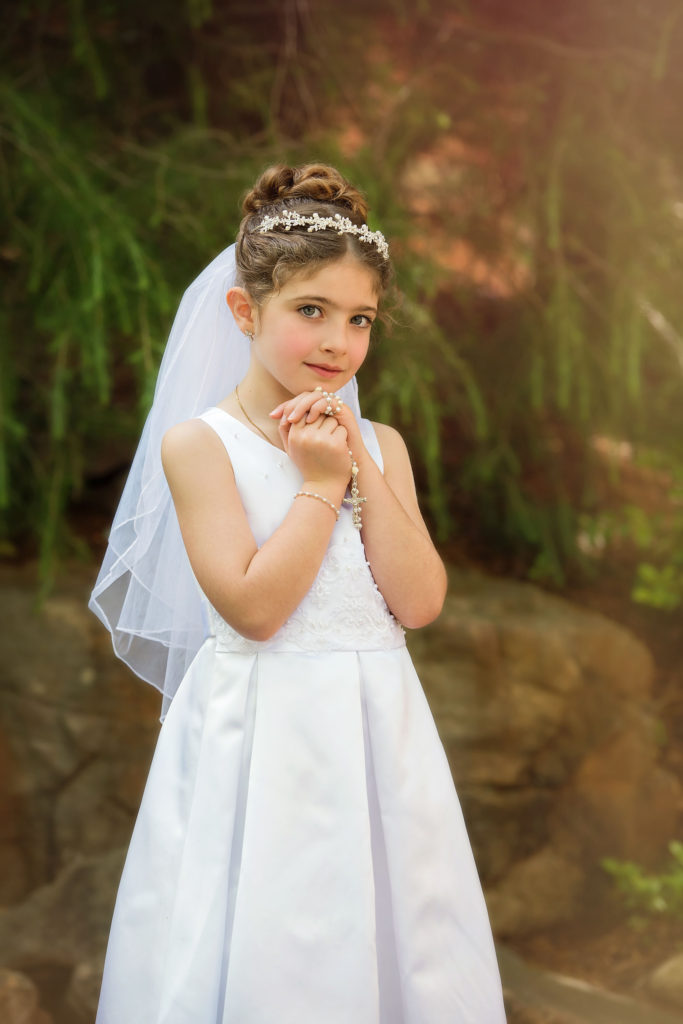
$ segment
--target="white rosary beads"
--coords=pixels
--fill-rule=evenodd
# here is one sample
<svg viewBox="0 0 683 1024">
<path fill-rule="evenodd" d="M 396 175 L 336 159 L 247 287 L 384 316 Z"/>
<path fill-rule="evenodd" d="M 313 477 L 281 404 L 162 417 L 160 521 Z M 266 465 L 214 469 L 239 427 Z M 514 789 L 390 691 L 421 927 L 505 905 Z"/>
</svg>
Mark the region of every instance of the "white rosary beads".
<svg viewBox="0 0 683 1024">
<path fill-rule="evenodd" d="M 352 451 L 348 449 L 351 460 L 351 478 L 350 497 L 343 498 L 343 503 L 352 506 L 352 525 L 358 530 L 362 529 L 361 510 L 362 505 L 368 499 L 360 495 L 357 482 L 359 469 Z M 318 386 L 315 390 L 320 392 L 327 402 L 324 414 L 330 416 L 338 414 L 342 411 L 343 401 L 334 392 L 330 393 Z M 333 410 L 333 402 L 337 403 Z M 309 496 L 321 497 L 316 494 Z"/>
<path fill-rule="evenodd" d="M 329 416 L 336 415 L 342 412 L 343 400 L 337 396 L 334 392 L 331 393 L 322 389 L 319 385 L 315 390 L 321 393 L 328 403 L 324 411 L 324 415 Z M 337 403 L 335 408 L 333 409 L 332 404 L 333 400 Z"/>
<path fill-rule="evenodd" d="M 361 507 L 362 503 L 366 502 L 368 498 L 360 496 L 357 481 L 357 477 L 359 469 L 351 450 L 349 448 L 349 454 L 351 458 L 351 485 L 349 498 L 343 498 L 343 503 L 352 505 L 352 523 L 355 528 L 359 530 L 362 528 L 361 513 Z"/>
</svg>

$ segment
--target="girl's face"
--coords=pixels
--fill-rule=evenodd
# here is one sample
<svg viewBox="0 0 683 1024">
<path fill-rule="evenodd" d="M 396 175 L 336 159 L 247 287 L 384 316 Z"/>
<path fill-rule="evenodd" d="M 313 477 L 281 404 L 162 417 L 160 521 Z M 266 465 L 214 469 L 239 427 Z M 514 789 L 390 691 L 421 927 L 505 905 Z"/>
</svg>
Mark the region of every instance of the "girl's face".
<svg viewBox="0 0 683 1024">
<path fill-rule="evenodd" d="M 371 325 L 377 314 L 378 299 L 374 274 L 350 255 L 326 265 L 310 276 L 295 275 L 259 309 L 252 349 L 252 363 L 256 360 L 262 369 L 290 395 L 312 390 L 318 385 L 335 392 L 350 380 L 364 361 L 369 345 Z"/>
</svg>

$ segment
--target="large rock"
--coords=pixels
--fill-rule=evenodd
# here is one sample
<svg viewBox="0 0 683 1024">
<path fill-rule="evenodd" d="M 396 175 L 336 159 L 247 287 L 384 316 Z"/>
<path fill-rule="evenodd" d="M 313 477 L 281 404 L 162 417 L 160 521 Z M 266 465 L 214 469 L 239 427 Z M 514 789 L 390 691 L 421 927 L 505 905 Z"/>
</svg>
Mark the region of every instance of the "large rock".
<svg viewBox="0 0 683 1024">
<path fill-rule="evenodd" d="M 653 866 L 661 856 L 663 847 L 677 832 L 680 787 L 676 779 L 658 764 L 659 753 L 651 716 L 645 713 L 628 715 L 624 707 L 620 725 L 600 743 L 587 753 L 557 808 L 554 818 L 556 840 L 564 844 L 565 850 L 575 851 L 585 859 L 597 861 L 608 852 L 621 858 L 640 861 Z"/>
<path fill-rule="evenodd" d="M 479 868 L 502 933 L 514 935 L 566 921 L 580 914 L 595 888 L 598 861 L 607 855 L 653 863 L 677 830 L 682 793 L 677 779 L 661 766 L 657 724 L 651 695 L 655 664 L 647 648 L 620 625 L 527 584 L 489 578 L 476 573 L 453 572 L 444 611 L 437 623 L 407 638 L 446 748 L 465 814 Z"/>
<path fill-rule="evenodd" d="M 0 967 L 32 969 L 63 968 L 70 972 L 79 964 L 103 957 L 106 947 L 115 895 L 123 864 L 125 850 L 117 849 L 97 857 L 79 858 L 61 872 L 53 882 L 34 890 L 23 903 L 0 910 Z"/>
<path fill-rule="evenodd" d="M 59 1020 L 75 1024 L 91 1024 L 95 1016 L 116 888 L 120 877 L 125 851 L 119 848 L 98 857 L 79 858 L 61 872 L 53 882 L 37 889 L 21 904 L 0 910 L 0 968 L 20 968 L 40 980 L 45 1004 L 57 1013 Z M 28 1019 L 26 1024 L 51 1024 L 37 1017 Z M 4 1024 L 6 1019 L 0 1012 L 0 1021 Z"/>
<path fill-rule="evenodd" d="M 113 655 L 109 636 L 86 606 L 93 571 L 75 568 L 53 596 L 36 608 L 35 580 L 25 572 L 5 567 L 0 571 L 0 723 L 0 906 L 16 902 L 36 886 L 49 882 L 76 854 L 95 854 L 127 844 L 158 729 L 160 698 L 155 689 L 139 682 Z"/>
<path fill-rule="evenodd" d="M 574 918 L 583 883 L 582 870 L 551 847 L 546 847 L 524 860 L 515 863 L 499 884 L 487 892 L 487 903 L 493 928 L 500 937 L 530 933 L 549 926 L 570 921 Z"/>
<path fill-rule="evenodd" d="M 676 780 L 661 767 L 650 694 L 654 670 L 650 652 L 624 628 L 528 584 L 485 577 L 476 573 L 452 572 L 450 593 L 440 621 L 408 638 L 453 769 L 480 870 L 508 934 L 566 919 L 573 909 L 560 899 L 542 912 L 526 900 L 534 878 L 549 878 L 554 864 L 569 862 L 574 913 L 580 913 L 600 857 L 608 855 L 651 862 L 675 832 L 681 795 Z M 113 655 L 109 636 L 85 605 L 94 572 L 77 566 L 39 610 L 35 606 L 35 581 L 24 570 L 0 569 L 0 899 L 6 905 L 19 902 L 38 886 L 69 877 L 78 857 L 97 858 L 128 843 L 158 730 L 159 694 L 133 676 Z M 112 904 L 116 879 L 105 871 L 100 877 L 103 906 Z M 97 958 L 96 950 L 76 957 L 75 947 L 67 969 Z M 72 979 L 74 1007 L 85 984 L 80 975 Z M 11 934 L 0 927 L 0 951 Z M 24 909 L 37 928 L 30 899 Z"/>
<path fill-rule="evenodd" d="M 648 980 L 648 988 L 655 996 L 683 1010 L 683 953 L 679 953 L 663 963 L 653 972 Z"/>
<path fill-rule="evenodd" d="M 64 998 L 64 1006 L 65 1014 L 70 1024 L 92 1024 L 97 1011 L 104 964 L 103 956 L 79 964 L 74 970 Z"/>
<path fill-rule="evenodd" d="M 5 969 L 0 969 L 0 1021 L 4 1024 L 52 1024 L 52 1018 L 40 1008 L 38 992 L 33 982 L 23 974 Z"/>
</svg>

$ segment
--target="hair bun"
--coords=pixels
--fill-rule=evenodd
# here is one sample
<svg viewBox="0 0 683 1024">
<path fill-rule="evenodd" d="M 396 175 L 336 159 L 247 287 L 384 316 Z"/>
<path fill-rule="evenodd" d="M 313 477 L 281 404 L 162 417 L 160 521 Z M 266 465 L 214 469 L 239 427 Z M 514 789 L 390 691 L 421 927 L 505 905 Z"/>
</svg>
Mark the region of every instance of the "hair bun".
<svg viewBox="0 0 683 1024">
<path fill-rule="evenodd" d="M 363 221 L 367 220 L 368 204 L 362 193 L 352 185 L 334 168 L 325 164 L 317 163 L 291 167 L 284 165 L 276 165 L 265 170 L 243 199 L 243 211 L 245 215 L 255 214 L 264 207 L 294 199 L 341 206 L 352 215 Z"/>
</svg>

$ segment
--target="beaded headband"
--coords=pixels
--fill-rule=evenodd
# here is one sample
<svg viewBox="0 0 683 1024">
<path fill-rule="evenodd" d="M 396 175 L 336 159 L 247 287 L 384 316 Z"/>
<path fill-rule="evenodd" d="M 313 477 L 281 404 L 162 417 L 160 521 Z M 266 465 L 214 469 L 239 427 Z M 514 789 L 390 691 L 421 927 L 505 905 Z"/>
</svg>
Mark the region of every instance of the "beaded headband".
<svg viewBox="0 0 683 1024">
<path fill-rule="evenodd" d="M 360 240 L 369 244 L 374 244 L 384 259 L 389 259 L 389 248 L 385 238 L 380 231 L 371 231 L 366 223 L 360 226 L 354 224 L 350 219 L 339 214 L 328 217 L 322 217 L 317 213 L 303 214 L 287 209 L 276 215 L 266 215 L 256 229 L 259 233 L 264 234 L 281 224 L 287 232 L 293 227 L 308 225 L 307 229 L 308 233 L 330 229 L 334 230 L 339 234 L 352 234 L 357 236 Z"/>
</svg>

